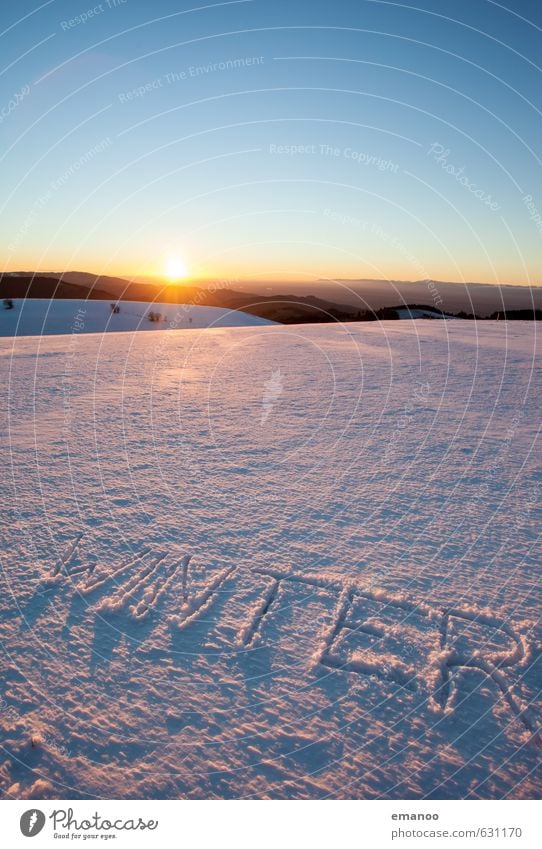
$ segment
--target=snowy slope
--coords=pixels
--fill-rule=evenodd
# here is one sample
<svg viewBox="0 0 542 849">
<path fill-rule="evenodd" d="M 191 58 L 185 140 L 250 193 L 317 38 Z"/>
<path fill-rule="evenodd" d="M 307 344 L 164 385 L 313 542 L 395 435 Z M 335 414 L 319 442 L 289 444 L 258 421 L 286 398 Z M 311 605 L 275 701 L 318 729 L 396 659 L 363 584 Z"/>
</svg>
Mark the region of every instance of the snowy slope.
<svg viewBox="0 0 542 849">
<path fill-rule="evenodd" d="M 15 299 L 13 309 L 7 310 L 0 305 L 0 336 L 24 336 L 114 332 L 123 331 L 218 327 L 245 327 L 267 325 L 275 323 L 240 311 L 214 307 L 192 305 L 125 301 L 119 303 L 120 312 L 114 315 L 109 301 L 87 300 Z M 160 313 L 160 321 L 149 321 L 150 312 Z"/>
<path fill-rule="evenodd" d="M 542 473 L 538 436 L 542 380 L 536 323 L 419 321 L 294 327 L 270 327 L 1 340 L 3 433 L 8 444 L 2 481 L 2 538 L 0 725 L 5 749 L 0 758 L 0 788 L 6 797 L 43 797 L 528 798 L 540 795 L 541 649 L 538 503 Z"/>
</svg>

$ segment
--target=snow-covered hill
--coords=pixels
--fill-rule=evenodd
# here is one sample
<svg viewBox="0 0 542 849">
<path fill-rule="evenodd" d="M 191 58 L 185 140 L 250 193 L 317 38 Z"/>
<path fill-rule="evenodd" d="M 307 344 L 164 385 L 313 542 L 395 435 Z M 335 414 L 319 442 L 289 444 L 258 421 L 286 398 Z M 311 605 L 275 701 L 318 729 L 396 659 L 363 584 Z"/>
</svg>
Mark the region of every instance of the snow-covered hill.
<svg viewBox="0 0 542 849">
<path fill-rule="evenodd" d="M 542 663 L 538 505 L 542 475 L 538 437 L 542 375 L 536 323 L 398 322 L 219 330 L 0 339 L 4 449 L 1 525 L 3 540 L 0 630 L 3 652 L 0 699 L 0 788 L 7 797 L 47 797 L 526 798 L 539 796 Z"/>
<path fill-rule="evenodd" d="M 35 299 L 14 299 L 14 309 L 4 309 L 0 303 L 0 336 L 16 336 L 54 335 L 76 333 L 99 333 L 108 332 L 219 327 L 246 327 L 272 324 L 274 323 L 237 310 L 195 305 L 122 301 L 118 303 L 119 313 L 114 313 L 110 302 L 101 300 Z M 154 322 L 149 319 L 151 313 L 160 318 Z"/>
</svg>

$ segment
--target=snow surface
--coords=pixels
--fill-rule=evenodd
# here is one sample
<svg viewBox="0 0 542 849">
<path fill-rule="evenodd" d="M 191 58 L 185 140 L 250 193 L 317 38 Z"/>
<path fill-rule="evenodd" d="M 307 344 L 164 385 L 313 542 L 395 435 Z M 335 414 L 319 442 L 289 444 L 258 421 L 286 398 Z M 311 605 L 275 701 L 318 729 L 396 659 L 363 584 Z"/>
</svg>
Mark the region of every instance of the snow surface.
<svg viewBox="0 0 542 849">
<path fill-rule="evenodd" d="M 119 301 L 120 313 L 112 313 L 111 303 L 117 303 L 114 299 L 110 301 L 67 299 L 14 299 L 14 308 L 10 310 L 0 307 L 0 336 L 21 336 L 54 335 L 74 333 L 97 333 L 127 331 L 177 329 L 185 328 L 198 329 L 210 327 L 243 327 L 275 324 L 275 323 L 237 310 L 187 304 L 150 303 L 133 301 Z M 161 314 L 161 321 L 150 321 L 148 315 L 152 312 Z"/>
<path fill-rule="evenodd" d="M 422 321 L 127 334 L 0 339 L 0 359 L 4 369 L 2 415 L 7 448 L 2 486 L 2 592 L 0 596 L 0 639 L 4 650 L 0 688 L 0 787 L 5 797 L 327 798 L 527 798 L 540 796 L 542 674 L 538 542 L 541 466 L 537 440 L 542 385 L 536 323 Z"/>
</svg>

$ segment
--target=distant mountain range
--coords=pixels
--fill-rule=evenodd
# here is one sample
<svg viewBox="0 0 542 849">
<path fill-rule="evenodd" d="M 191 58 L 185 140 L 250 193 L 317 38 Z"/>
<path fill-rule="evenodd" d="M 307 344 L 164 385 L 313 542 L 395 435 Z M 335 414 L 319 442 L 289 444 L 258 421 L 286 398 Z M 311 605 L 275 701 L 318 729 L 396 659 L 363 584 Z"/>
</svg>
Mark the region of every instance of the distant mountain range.
<svg viewBox="0 0 542 849">
<path fill-rule="evenodd" d="M 312 323 L 355 320 L 358 316 L 358 310 L 348 305 L 340 305 L 311 295 L 299 296 L 293 294 L 267 295 L 238 291 L 211 284 L 206 287 L 187 284 L 177 285 L 153 283 L 133 282 L 120 278 L 94 275 L 84 272 L 69 272 L 62 274 L 34 275 L 30 272 L 15 272 L 0 276 L 0 298 L 28 298 L 112 300 L 170 303 L 185 303 L 197 306 L 213 306 L 244 311 L 263 318 L 283 323 Z"/>
<path fill-rule="evenodd" d="M 361 309 L 377 309 L 402 304 L 421 303 L 437 307 L 446 312 L 454 313 L 463 312 L 475 314 L 480 317 L 487 317 L 496 312 L 542 309 L 542 287 L 517 285 L 470 282 L 461 283 L 435 280 L 401 281 L 389 280 L 356 280 L 338 279 L 333 281 L 319 280 L 318 293 L 321 298 L 331 297 L 340 304 L 359 304 Z"/>
<path fill-rule="evenodd" d="M 542 288 L 532 287 L 470 283 L 463 284 L 439 281 L 325 280 L 310 284 L 302 283 L 282 284 L 265 282 L 241 283 L 235 289 L 210 281 L 202 285 L 185 284 L 173 285 L 159 282 L 133 281 L 118 277 L 97 275 L 81 271 L 40 273 L 23 271 L 6 273 L 0 276 L 0 298 L 43 298 L 139 301 L 169 303 L 188 303 L 197 306 L 214 306 L 245 311 L 266 319 L 288 324 L 399 318 L 404 316 L 405 308 L 433 312 L 437 318 L 440 313 L 480 318 L 499 317 L 535 318 L 542 309 Z M 287 285 L 296 288 L 294 294 L 279 291 Z"/>
</svg>

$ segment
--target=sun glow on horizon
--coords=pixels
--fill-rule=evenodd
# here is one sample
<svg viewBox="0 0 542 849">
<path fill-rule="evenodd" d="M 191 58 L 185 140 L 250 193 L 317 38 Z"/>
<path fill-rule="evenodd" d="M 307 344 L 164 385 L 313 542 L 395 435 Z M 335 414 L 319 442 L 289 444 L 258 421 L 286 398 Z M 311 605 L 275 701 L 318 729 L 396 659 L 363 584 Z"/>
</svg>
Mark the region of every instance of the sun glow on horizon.
<svg viewBox="0 0 542 849">
<path fill-rule="evenodd" d="M 187 277 L 188 273 L 187 267 L 182 257 L 178 254 L 172 254 L 167 258 L 165 266 L 165 272 L 167 277 L 170 282 L 176 282 Z"/>
</svg>

